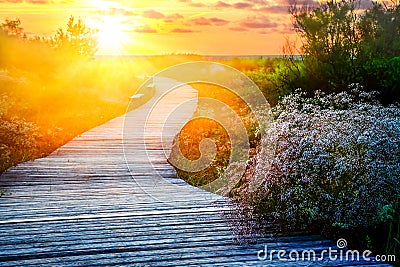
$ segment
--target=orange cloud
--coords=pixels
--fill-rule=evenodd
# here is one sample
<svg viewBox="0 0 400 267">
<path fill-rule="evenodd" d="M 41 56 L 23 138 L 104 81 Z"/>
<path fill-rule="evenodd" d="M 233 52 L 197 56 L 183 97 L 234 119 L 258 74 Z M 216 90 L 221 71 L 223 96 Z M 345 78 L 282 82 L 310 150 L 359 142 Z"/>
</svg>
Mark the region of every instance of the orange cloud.
<svg viewBox="0 0 400 267">
<path fill-rule="evenodd" d="M 233 31 L 240 31 L 241 32 L 249 30 L 243 27 L 230 27 L 229 29 Z"/>
<path fill-rule="evenodd" d="M 198 17 L 200 18 L 193 19 L 191 20 L 194 25 L 203 26 L 223 26 L 229 23 L 229 21 L 222 19 L 214 17 L 212 18 Z"/>
<path fill-rule="evenodd" d="M 245 1 L 250 2 L 254 4 L 262 5 L 266 5 L 268 4 L 266 0 L 247 0 Z"/>
<path fill-rule="evenodd" d="M 231 7 L 231 5 L 227 3 L 222 1 L 218 1 L 214 6 L 218 8 L 227 8 Z"/>
<path fill-rule="evenodd" d="M 175 28 L 170 31 L 173 33 L 190 33 L 194 32 L 193 30 L 184 28 Z"/>
<path fill-rule="evenodd" d="M 177 20 L 185 18 L 180 14 L 178 13 L 174 13 L 176 14 L 171 14 L 166 16 L 164 20 L 164 22 L 169 23 L 175 22 Z"/>
<path fill-rule="evenodd" d="M 157 30 L 153 28 L 148 25 L 146 25 L 141 27 L 140 27 L 133 30 L 133 32 L 142 33 L 157 33 Z"/>
<path fill-rule="evenodd" d="M 217 26 L 221 26 L 225 25 L 229 23 L 229 21 L 222 19 L 214 17 L 209 19 L 213 24 Z"/>
<path fill-rule="evenodd" d="M 142 16 L 146 18 L 155 19 L 160 19 L 165 18 L 165 15 L 160 12 L 153 10 L 147 10 L 143 12 Z"/>
<path fill-rule="evenodd" d="M 205 7 L 206 5 L 206 4 L 199 2 L 194 2 L 191 0 L 179 0 L 179 2 L 186 3 L 190 6 L 195 7 Z"/>
<path fill-rule="evenodd" d="M 276 6 L 263 7 L 259 9 L 259 11 L 267 13 L 280 14 L 289 14 L 289 5 L 274 5 Z"/>
<path fill-rule="evenodd" d="M 239 9 L 249 9 L 253 8 L 253 4 L 244 2 L 236 2 L 238 3 L 234 3 L 233 6 L 234 8 Z"/>
<path fill-rule="evenodd" d="M 269 18 L 264 16 L 260 17 L 251 17 L 247 19 L 240 22 L 240 26 L 246 28 L 254 28 L 258 29 L 267 28 L 275 28 L 279 26 L 277 23 L 273 22 L 271 22 Z"/>
<path fill-rule="evenodd" d="M 136 13 L 131 10 L 124 8 L 109 8 L 105 9 L 97 10 L 93 13 L 100 15 L 113 16 L 117 15 L 120 16 L 133 16 L 137 15 Z"/>
</svg>

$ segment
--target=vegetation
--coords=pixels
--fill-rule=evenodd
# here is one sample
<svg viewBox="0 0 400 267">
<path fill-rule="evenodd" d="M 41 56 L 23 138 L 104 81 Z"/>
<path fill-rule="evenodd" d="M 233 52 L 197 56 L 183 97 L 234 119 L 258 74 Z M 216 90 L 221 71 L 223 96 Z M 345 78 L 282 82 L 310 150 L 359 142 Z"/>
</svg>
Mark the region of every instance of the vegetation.
<svg viewBox="0 0 400 267">
<path fill-rule="evenodd" d="M 289 41 L 284 50 L 289 54 L 285 59 L 264 59 L 253 62 L 249 59 L 236 59 L 223 62 L 244 72 L 258 85 L 274 108 L 271 112 L 275 119 L 265 136 L 254 135 L 245 174 L 230 193 L 234 203 L 235 230 L 240 234 L 252 234 L 259 230 L 271 230 L 271 222 L 284 232 L 301 230 L 315 232 L 334 239 L 345 236 L 351 248 L 369 249 L 378 254 L 395 255 L 399 258 L 400 239 L 400 190 L 400 108 L 397 103 L 400 99 L 400 5 L 396 3 L 368 3 L 350 0 L 338 1 L 331 0 L 314 6 L 298 6 L 294 0 L 290 8 L 295 28 L 302 40 L 300 49 Z M 180 133 L 181 140 L 197 140 L 185 149 L 185 155 L 190 159 L 198 157 L 198 144 L 202 138 L 213 136 L 219 152 L 221 148 L 231 149 L 228 138 L 222 129 L 209 125 L 202 127 L 190 125 Z M 228 150 L 218 154 L 210 169 L 197 173 L 177 173 L 193 185 L 201 185 L 222 175 L 227 167 Z M 253 122 L 245 126 L 249 129 L 259 124 Z M 238 113 L 244 118 L 252 113 Z"/>
<path fill-rule="evenodd" d="M 294 92 L 281 100 L 272 111 L 275 121 L 257 148 L 259 153 L 248 161 L 247 172 L 232 195 L 236 204 L 236 216 L 240 221 L 237 225 L 240 233 L 247 229 L 254 230 L 251 221 L 256 220 L 259 227 L 274 222 L 284 231 L 305 230 L 321 233 L 333 239 L 345 237 L 352 248 L 369 249 L 376 253 L 399 256 L 400 172 L 400 106 L 389 104 L 400 101 L 399 74 L 400 38 L 400 6 L 395 3 L 388 5 L 373 3 L 364 10 L 360 8 L 360 1 L 329 1 L 314 7 L 306 6 L 298 7 L 293 3 L 291 9 L 295 27 L 302 39 L 301 60 L 296 60 L 294 56 L 288 56 L 283 69 L 279 85 L 284 89 L 281 95 L 289 91 Z M 294 47 L 288 44 L 287 51 L 294 51 Z M 256 190 L 252 186 L 255 182 L 258 186 Z M 294 88 L 303 88 L 295 93 Z"/>
<path fill-rule="evenodd" d="M 242 181 L 243 186 L 237 190 L 236 200 L 243 210 L 250 207 L 251 211 L 258 219 L 272 221 L 286 231 L 297 230 L 308 230 L 320 232 L 327 236 L 337 238 L 347 236 L 351 246 L 367 246 L 367 237 L 372 238 L 375 252 L 382 239 L 382 231 L 377 234 L 376 230 L 393 223 L 393 218 L 400 199 L 400 145 L 400 110 L 399 106 L 385 107 L 371 100 L 371 94 L 356 92 L 352 94 L 346 93 L 324 95 L 319 91 L 314 98 L 306 98 L 304 93 L 297 92 L 286 97 L 273 109 L 274 121 L 260 147 L 260 153 L 251 161 L 252 166 Z M 249 186 L 253 177 L 258 177 L 259 188 L 253 191 Z M 398 222 L 394 222 L 396 231 L 389 233 L 396 239 Z M 395 239 L 389 240 L 396 249 Z"/>
<path fill-rule="evenodd" d="M 300 6 L 293 0 L 290 10 L 295 29 L 301 38 L 301 48 L 289 42 L 284 49 L 289 55 L 283 59 L 233 59 L 220 61 L 246 73 L 259 87 L 268 101 L 274 108 L 271 113 L 275 120 L 264 136 L 260 135 L 259 127 L 262 122 L 256 122 L 250 109 L 242 100 L 228 91 L 214 85 L 194 84 L 201 97 L 209 97 L 224 102 L 240 116 L 249 136 L 251 146 L 245 174 L 230 195 L 234 200 L 236 217 L 240 220 L 239 227 L 250 225 L 247 229 L 254 229 L 254 218 L 260 227 L 276 223 L 282 231 L 304 230 L 321 233 L 332 238 L 345 237 L 350 245 L 382 254 L 395 254 L 399 259 L 400 233 L 400 114 L 398 102 L 400 98 L 400 7 L 398 3 L 385 4 L 374 2 L 368 3 L 351 0 L 331 0 L 320 4 Z M 65 29 L 60 28 L 53 38 L 47 39 L 41 37 L 29 38 L 24 35 L 20 20 L 6 20 L 0 27 L 0 172 L 20 162 L 46 155 L 75 136 L 125 111 L 129 98 L 142 82 L 136 75 L 153 74 L 166 67 L 187 61 L 204 59 L 195 55 L 173 55 L 131 60 L 92 57 L 96 51 L 95 31 L 88 28 L 78 19 L 71 17 Z M 198 159 L 200 141 L 205 138 L 213 139 L 217 147 L 217 156 L 209 167 L 201 172 L 193 173 L 177 170 L 178 175 L 193 185 L 201 186 L 223 175 L 228 165 L 232 148 L 227 131 L 217 123 L 203 118 L 188 123 L 180 132 L 173 149 L 179 148 L 188 159 Z M 204 110 L 215 113 L 200 101 L 196 115 L 204 115 Z"/>
<path fill-rule="evenodd" d="M 184 157 L 190 160 L 195 160 L 200 158 L 200 141 L 206 138 L 210 139 L 215 143 L 217 150 L 215 158 L 207 168 L 201 171 L 195 172 L 190 172 L 176 169 L 178 176 L 192 185 L 197 186 L 202 186 L 208 184 L 216 179 L 223 174 L 230 160 L 232 148 L 232 143 L 226 130 L 220 123 L 228 121 L 232 119 L 225 113 L 226 117 L 221 118 L 219 122 L 212 119 L 210 113 L 214 114 L 220 111 L 219 107 L 211 106 L 207 99 L 213 99 L 219 101 L 234 111 L 241 119 L 247 131 L 249 138 L 250 147 L 254 149 L 256 147 L 259 138 L 256 133 L 257 125 L 256 121 L 250 109 L 241 98 L 229 90 L 213 84 L 199 83 L 195 83 L 190 85 L 197 90 L 200 99 L 196 111 L 193 115 L 194 119 L 185 125 L 175 139 L 170 157 L 172 161 L 178 154 L 178 148 Z M 206 99 L 204 101 L 200 98 Z"/>
<path fill-rule="evenodd" d="M 292 74 L 286 84 L 291 88 L 302 88 L 311 96 L 315 90 L 322 90 L 327 93 L 346 91 L 349 84 L 358 83 L 362 85 L 366 91 L 379 91 L 378 99 L 385 103 L 392 103 L 400 100 L 399 76 L 400 70 L 399 60 L 400 50 L 400 7 L 397 3 L 387 4 L 376 2 L 369 2 L 369 8 L 363 10 L 360 1 L 353 0 L 343 1 L 330 0 L 318 6 L 298 6 L 294 0 L 290 10 L 293 17 L 295 29 L 299 34 L 303 42 L 299 52 L 304 56 L 301 61 L 291 61 L 289 68 Z M 295 51 L 294 45 L 289 43 L 286 51 Z"/>
<path fill-rule="evenodd" d="M 82 56 L 91 57 L 95 54 L 97 47 L 97 41 L 94 35 L 95 30 L 89 28 L 85 25 L 81 19 L 76 20 L 72 15 L 68 22 L 66 30 L 63 30 L 63 28 L 59 28 L 55 36 L 50 40 L 51 46 L 65 53 Z"/>
<path fill-rule="evenodd" d="M 200 58 L 192 55 L 174 55 L 155 57 L 150 60 L 146 58 L 139 59 L 119 58 L 92 58 L 96 50 L 95 44 L 94 31 L 87 28 L 82 22 L 71 17 L 65 29 L 60 28 L 54 37 L 50 38 L 35 37 L 29 38 L 23 34 L 23 28 L 19 19 L 12 20 L 8 19 L 0 26 L 0 173 L 12 166 L 24 161 L 30 160 L 47 155 L 74 137 L 108 120 L 125 112 L 129 102 L 129 97 L 134 94 L 144 80 L 138 76 L 155 73 L 169 66 Z"/>
<path fill-rule="evenodd" d="M 65 48 L 61 50 L 53 46 L 52 42 L 39 38 L 30 39 L 23 35 L 19 20 L 7 20 L 2 26 L 0 34 L 0 86 L 1 108 L 0 117 L 1 153 L 0 172 L 20 162 L 33 159 L 48 154 L 78 134 L 124 112 L 130 94 L 134 92 L 135 88 L 132 83 L 139 83 L 127 73 L 112 71 L 115 66 L 107 65 L 100 65 L 87 59 L 88 50 L 83 55 L 79 49 L 70 50 Z M 82 30 L 74 24 L 72 17 L 68 26 L 70 35 L 64 38 L 66 42 L 74 42 L 72 37 Z M 114 82 L 113 88 L 104 81 Z M 77 27 L 77 33 L 70 29 Z M 54 40 L 60 37 L 56 36 Z"/>
</svg>

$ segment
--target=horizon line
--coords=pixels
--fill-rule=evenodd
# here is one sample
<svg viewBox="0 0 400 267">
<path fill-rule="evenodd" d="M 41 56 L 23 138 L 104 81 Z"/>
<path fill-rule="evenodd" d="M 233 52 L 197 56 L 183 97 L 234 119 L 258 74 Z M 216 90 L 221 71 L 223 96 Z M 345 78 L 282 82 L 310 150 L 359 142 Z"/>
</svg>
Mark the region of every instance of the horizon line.
<svg viewBox="0 0 400 267">
<path fill-rule="evenodd" d="M 176 53 L 154 54 L 119 54 L 121 55 L 113 54 L 101 54 L 92 56 L 95 58 L 108 57 L 149 57 L 170 56 L 189 56 L 210 57 L 214 58 L 219 57 L 225 57 L 223 58 L 230 57 L 250 57 L 254 58 L 258 57 L 265 58 L 277 58 L 281 57 L 290 56 L 299 57 L 303 55 L 299 54 L 294 55 L 284 54 L 203 54 L 191 53 L 187 53 L 181 52 L 183 53 Z"/>
</svg>

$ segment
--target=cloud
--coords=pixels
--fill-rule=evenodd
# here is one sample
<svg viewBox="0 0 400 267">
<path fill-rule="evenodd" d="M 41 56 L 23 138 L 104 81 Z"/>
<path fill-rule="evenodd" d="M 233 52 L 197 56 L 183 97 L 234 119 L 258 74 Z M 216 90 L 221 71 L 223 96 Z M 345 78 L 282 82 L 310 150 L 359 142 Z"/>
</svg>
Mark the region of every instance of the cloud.
<svg viewBox="0 0 400 267">
<path fill-rule="evenodd" d="M 198 17 L 200 18 L 193 19 L 192 22 L 196 25 L 200 25 L 202 26 L 207 25 L 211 25 L 211 21 L 210 23 L 209 19 L 202 17 Z"/>
<path fill-rule="evenodd" d="M 219 26 L 223 26 L 229 23 L 229 21 L 222 19 L 214 17 L 209 19 L 214 25 Z"/>
<path fill-rule="evenodd" d="M 199 2 L 194 2 L 191 0 L 179 0 L 179 2 L 185 3 L 189 5 L 189 6 L 196 7 L 205 7 L 206 5 L 206 4 Z"/>
<path fill-rule="evenodd" d="M 222 19 L 214 17 L 212 18 L 199 17 L 199 18 L 192 19 L 191 21 L 194 25 L 201 26 L 223 26 L 229 23 L 229 21 Z"/>
<path fill-rule="evenodd" d="M 194 32 L 193 30 L 184 28 L 175 28 L 170 31 L 173 33 L 190 33 Z"/>
<path fill-rule="evenodd" d="M 264 6 L 268 5 L 268 2 L 265 0 L 244 0 L 240 2 L 230 3 L 223 1 L 220 0 L 213 5 L 213 7 L 218 8 L 233 8 L 237 9 L 256 10 L 257 8 L 261 8 Z M 288 0 L 283 0 L 286 1 Z M 366 1 L 368 0 L 364 0 Z"/>
<path fill-rule="evenodd" d="M 276 6 L 263 7 L 257 10 L 259 11 L 268 13 L 281 14 L 289 14 L 289 6 L 287 5 L 274 5 Z"/>
<path fill-rule="evenodd" d="M 243 31 L 248 31 L 248 29 L 243 27 L 230 27 L 229 30 L 236 31 L 245 32 Z"/>
<path fill-rule="evenodd" d="M 98 10 L 94 12 L 96 14 L 106 16 L 116 16 L 114 15 L 121 16 L 133 16 L 138 15 L 133 12 L 133 11 L 123 8 L 108 8 L 106 9 Z"/>
<path fill-rule="evenodd" d="M 147 10 L 143 12 L 142 16 L 146 18 L 155 19 L 160 19 L 165 18 L 165 15 L 157 11 L 153 10 Z"/>
<path fill-rule="evenodd" d="M 253 4 L 245 2 L 236 2 L 238 3 L 234 3 L 233 6 L 234 8 L 239 9 L 249 9 L 253 8 Z"/>
<path fill-rule="evenodd" d="M 264 5 L 268 4 L 266 0 L 245 0 L 248 2 L 259 5 Z"/>
<path fill-rule="evenodd" d="M 231 7 L 231 5 L 227 3 L 222 1 L 218 1 L 214 6 L 214 7 L 219 8 L 227 8 Z"/>
<path fill-rule="evenodd" d="M 167 16 L 167 18 L 174 19 L 179 19 L 184 18 L 183 15 L 182 15 L 178 13 L 174 13 L 176 14 L 171 14 Z"/>
<path fill-rule="evenodd" d="M 174 13 L 176 14 L 172 14 L 165 16 L 164 22 L 171 23 L 177 21 L 175 20 L 183 19 L 184 17 L 184 16 L 178 13 Z"/>
<path fill-rule="evenodd" d="M 191 2 L 189 5 L 193 7 L 206 7 L 206 4 L 198 2 Z"/>
<path fill-rule="evenodd" d="M 243 22 L 240 24 L 242 27 L 253 28 L 273 28 L 278 26 L 278 24 L 269 22 Z"/>
<path fill-rule="evenodd" d="M 261 17 L 250 17 L 246 19 L 241 21 L 240 24 L 241 27 L 257 29 L 268 28 L 275 28 L 279 26 L 277 23 L 273 22 L 270 21 L 268 17 L 263 16 Z"/>
<path fill-rule="evenodd" d="M 157 33 L 157 30 L 153 28 L 148 25 L 147 25 L 137 28 L 134 29 L 133 32 L 142 33 Z"/>
</svg>

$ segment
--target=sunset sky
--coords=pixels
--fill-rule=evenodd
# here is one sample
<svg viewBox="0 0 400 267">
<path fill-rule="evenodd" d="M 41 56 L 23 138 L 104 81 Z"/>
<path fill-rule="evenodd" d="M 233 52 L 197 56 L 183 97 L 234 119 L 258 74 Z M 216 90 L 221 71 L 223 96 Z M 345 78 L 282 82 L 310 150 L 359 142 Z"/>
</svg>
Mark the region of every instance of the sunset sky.
<svg viewBox="0 0 400 267">
<path fill-rule="evenodd" d="M 174 1 L 156 0 L 126 0 L 114 1 L 92 0 L 77 1 L 73 0 L 0 0 L 0 18 L 3 22 L 7 18 L 20 18 L 25 32 L 29 35 L 52 36 L 60 26 L 64 27 L 71 15 L 82 18 L 87 25 L 98 29 L 99 47 L 98 54 L 148 54 L 183 53 L 194 53 L 210 55 L 250 55 L 281 54 L 286 37 L 292 36 L 293 32 L 288 13 L 287 0 L 178 0 Z"/>
</svg>

